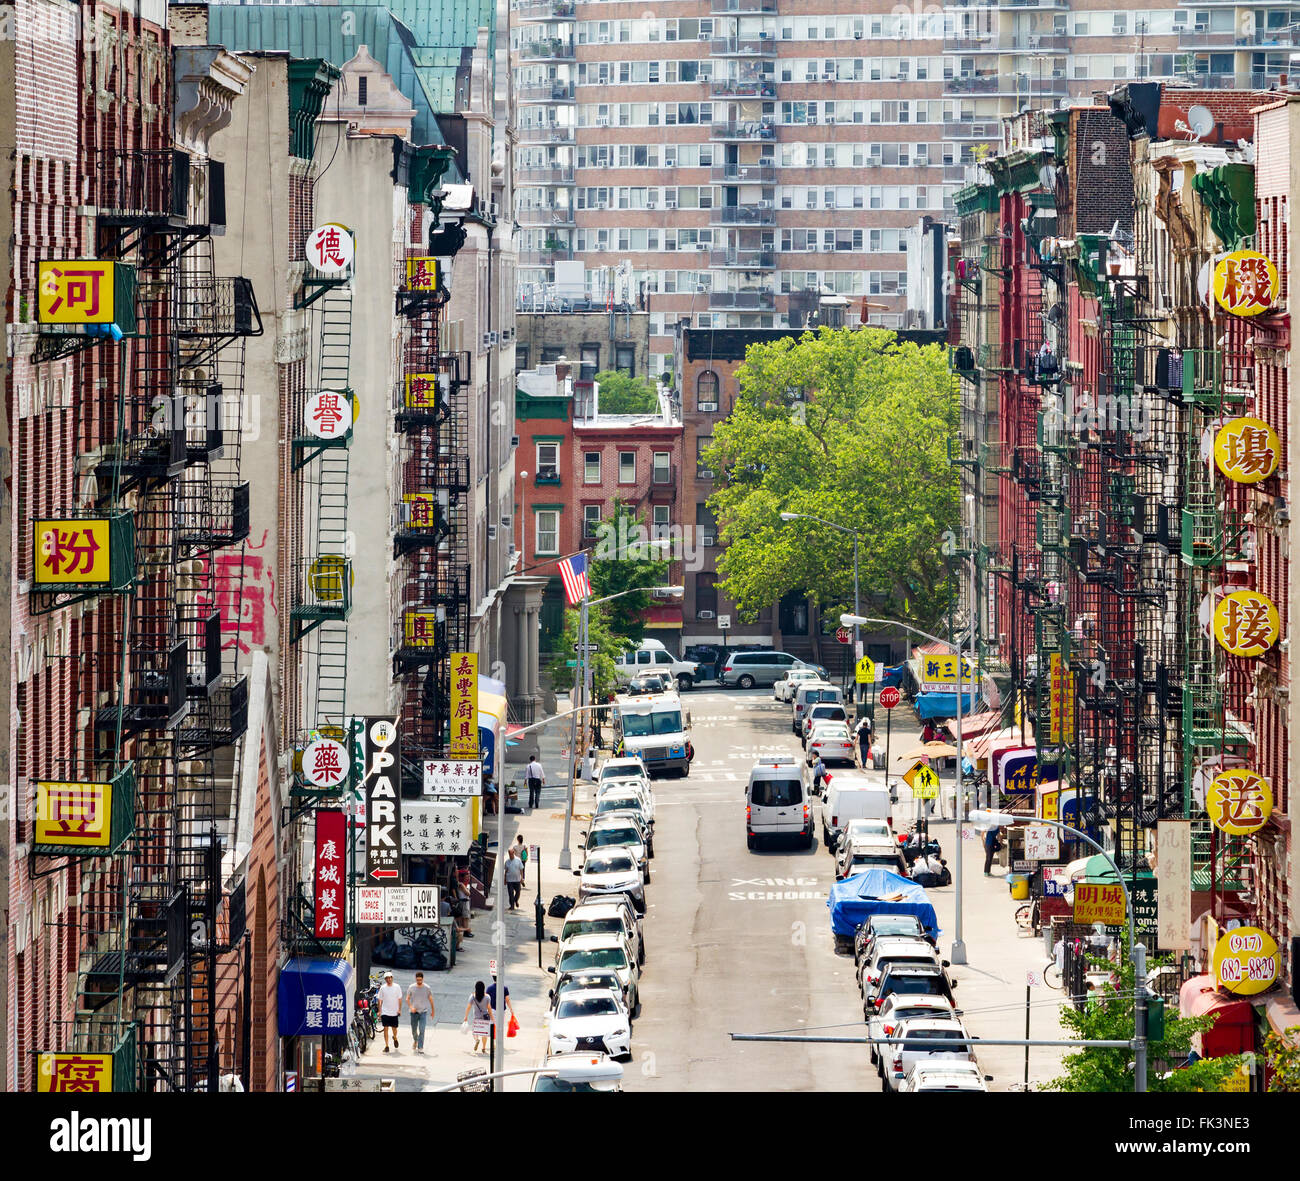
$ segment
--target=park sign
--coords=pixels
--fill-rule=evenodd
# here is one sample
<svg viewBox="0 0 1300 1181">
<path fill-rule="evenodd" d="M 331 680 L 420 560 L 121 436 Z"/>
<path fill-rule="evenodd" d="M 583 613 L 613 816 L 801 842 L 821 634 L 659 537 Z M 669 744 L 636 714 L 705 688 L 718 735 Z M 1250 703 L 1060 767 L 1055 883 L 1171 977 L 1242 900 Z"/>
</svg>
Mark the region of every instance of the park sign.
<svg viewBox="0 0 1300 1181">
<path fill-rule="evenodd" d="M 364 880 L 369 885 L 400 884 L 402 879 L 401 844 L 402 825 L 400 748 L 396 725 L 389 719 L 372 717 L 366 719 L 364 746 L 366 816 L 366 870 Z"/>
</svg>

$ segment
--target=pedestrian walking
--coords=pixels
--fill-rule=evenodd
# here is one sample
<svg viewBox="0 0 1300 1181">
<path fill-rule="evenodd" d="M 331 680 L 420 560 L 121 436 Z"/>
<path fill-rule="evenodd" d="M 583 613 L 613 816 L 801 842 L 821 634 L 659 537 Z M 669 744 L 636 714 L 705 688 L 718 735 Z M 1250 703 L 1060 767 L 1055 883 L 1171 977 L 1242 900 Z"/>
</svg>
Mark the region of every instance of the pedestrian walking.
<svg viewBox="0 0 1300 1181">
<path fill-rule="evenodd" d="M 995 855 L 1002 846 L 1001 835 L 1001 828 L 993 827 L 986 832 L 984 837 L 985 853 L 984 876 L 991 876 L 991 869 Z"/>
<path fill-rule="evenodd" d="M 384 1034 L 384 1052 L 388 1054 L 390 1030 L 392 1037 L 392 1049 L 399 1049 L 398 1036 L 399 1021 L 403 998 L 401 988 L 394 983 L 393 972 L 389 970 L 384 972 L 384 982 L 378 990 L 377 997 L 380 1007 L 381 1023 Z"/>
<path fill-rule="evenodd" d="M 520 883 L 522 887 L 526 887 L 526 871 L 528 859 L 528 848 L 524 841 L 522 834 L 517 834 L 515 849 L 522 866 Z"/>
<path fill-rule="evenodd" d="M 869 769 L 870 761 L 870 752 L 872 736 L 872 723 L 870 718 L 864 715 L 858 723 L 856 734 L 860 750 L 861 765 L 864 770 Z"/>
<path fill-rule="evenodd" d="M 530 810 L 540 806 L 540 793 L 546 779 L 544 770 L 538 759 L 537 751 L 531 757 L 526 769 L 526 780 L 528 791 L 528 805 Z"/>
<path fill-rule="evenodd" d="M 524 869 L 523 864 L 515 848 L 511 847 L 508 851 L 507 861 L 504 867 L 504 874 L 508 898 L 508 908 L 512 910 L 517 907 L 521 892 Z"/>
<path fill-rule="evenodd" d="M 820 755 L 819 755 L 813 769 L 813 781 L 812 790 L 814 794 L 820 794 L 822 782 L 827 775 L 827 769 Z"/>
<path fill-rule="evenodd" d="M 457 870 L 457 876 L 453 909 L 458 929 L 461 933 L 462 939 L 475 937 L 470 926 L 471 907 L 471 895 L 469 889 L 470 872 L 467 867 Z"/>
<path fill-rule="evenodd" d="M 496 1026 L 497 999 L 498 991 L 497 976 L 494 970 L 492 977 L 492 984 L 488 986 L 485 994 L 493 1012 L 493 1022 Z M 508 1013 L 512 1022 L 517 1022 L 510 998 L 509 986 L 505 986 L 502 1001 L 505 1009 Z M 502 1036 L 500 1026 L 497 1024 L 497 1036 Z"/>
<path fill-rule="evenodd" d="M 412 1037 L 416 1054 L 424 1055 L 425 1034 L 428 1022 L 434 1019 L 435 1004 L 431 989 L 424 982 L 424 973 L 417 971 L 414 982 L 408 989 L 405 998 L 409 1015 Z"/>
<path fill-rule="evenodd" d="M 492 1019 L 491 1003 L 487 997 L 484 983 L 480 980 L 475 983 L 473 992 L 467 1004 L 462 1023 L 462 1030 L 472 1029 L 474 1037 L 473 1053 L 487 1052 L 488 1048 Z"/>
</svg>

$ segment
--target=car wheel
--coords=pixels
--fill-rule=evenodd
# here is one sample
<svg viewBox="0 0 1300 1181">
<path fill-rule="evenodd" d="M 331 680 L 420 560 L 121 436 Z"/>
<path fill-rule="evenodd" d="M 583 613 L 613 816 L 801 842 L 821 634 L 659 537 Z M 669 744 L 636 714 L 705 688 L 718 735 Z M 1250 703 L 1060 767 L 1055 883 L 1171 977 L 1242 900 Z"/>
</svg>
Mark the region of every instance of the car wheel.
<svg viewBox="0 0 1300 1181">
<path fill-rule="evenodd" d="M 639 1018 L 641 1014 L 641 1004 L 639 990 L 635 993 L 635 1005 L 630 1011 L 630 1017 Z"/>
<path fill-rule="evenodd" d="M 644 879 L 646 884 L 649 884 L 651 879 L 650 871 L 648 863 L 645 870 Z"/>
<path fill-rule="evenodd" d="M 873 1042 L 870 1048 L 869 1053 L 870 1061 L 873 1066 L 877 1066 L 877 1072 L 879 1075 L 879 1069 L 878 1064 L 880 1060 L 878 1052 Z"/>
<path fill-rule="evenodd" d="M 746 690 L 751 689 L 755 686 L 755 678 L 747 674 L 741 676 L 737 682 L 738 688 Z"/>
<path fill-rule="evenodd" d="M 679 690 L 684 692 L 691 690 L 693 683 L 692 677 L 686 674 L 683 674 L 678 677 L 677 682 Z"/>
<path fill-rule="evenodd" d="M 816 845 L 816 840 L 815 833 L 810 830 L 807 837 L 806 847 L 809 851 L 815 849 Z"/>
<path fill-rule="evenodd" d="M 751 851 L 755 850 L 757 843 L 756 838 L 752 835 L 747 835 L 747 848 Z"/>
</svg>

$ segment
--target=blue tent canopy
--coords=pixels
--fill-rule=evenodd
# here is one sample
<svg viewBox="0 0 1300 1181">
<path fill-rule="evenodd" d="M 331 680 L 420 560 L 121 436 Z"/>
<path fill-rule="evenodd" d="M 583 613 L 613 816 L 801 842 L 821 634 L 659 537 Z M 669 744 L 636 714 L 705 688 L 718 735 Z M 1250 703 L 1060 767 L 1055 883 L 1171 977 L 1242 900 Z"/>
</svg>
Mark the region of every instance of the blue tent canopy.
<svg viewBox="0 0 1300 1181">
<path fill-rule="evenodd" d="M 943 718 L 955 717 L 957 710 L 957 693 L 929 692 L 917 695 L 914 703 L 919 717 L 922 721 Z M 968 716 L 974 712 L 975 695 L 965 692 L 962 696 L 962 713 Z"/>
<path fill-rule="evenodd" d="M 930 936 L 937 936 L 939 932 L 936 913 L 924 889 L 908 878 L 880 869 L 872 869 L 837 882 L 831 888 L 827 903 L 830 913 L 832 930 L 835 935 L 849 936 L 869 917 L 880 914 L 904 914 L 917 916 Z"/>
<path fill-rule="evenodd" d="M 885 668 L 880 683 L 881 687 L 902 687 L 905 664 L 899 665 Z"/>
</svg>

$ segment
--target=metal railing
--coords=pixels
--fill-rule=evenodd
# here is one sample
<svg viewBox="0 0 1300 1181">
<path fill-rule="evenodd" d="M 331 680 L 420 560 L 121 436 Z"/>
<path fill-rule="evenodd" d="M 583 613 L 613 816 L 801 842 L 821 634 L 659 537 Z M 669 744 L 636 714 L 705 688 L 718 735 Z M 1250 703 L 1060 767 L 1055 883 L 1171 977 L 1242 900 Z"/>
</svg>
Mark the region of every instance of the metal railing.
<svg viewBox="0 0 1300 1181">
<path fill-rule="evenodd" d="M 711 210 L 710 223 L 717 225 L 774 225 L 776 221 L 776 213 L 775 208 L 727 206 Z"/>
<path fill-rule="evenodd" d="M 556 102 L 575 101 L 575 91 L 573 83 L 547 83 L 526 84 L 516 87 L 515 93 L 518 100 L 522 102 Z"/>
<path fill-rule="evenodd" d="M 711 307 L 746 309 L 774 309 L 775 297 L 774 291 L 766 289 L 757 289 L 753 290 L 729 291 L 713 291 L 708 298 Z"/>
<path fill-rule="evenodd" d="M 775 251 L 771 249 L 736 249 L 710 252 L 709 263 L 710 267 L 748 270 L 770 269 L 775 267 Z"/>
<path fill-rule="evenodd" d="M 709 43 L 711 56 L 746 56 L 776 57 L 777 45 L 775 38 L 761 36 L 756 38 L 752 37 L 732 37 L 714 38 Z"/>
<path fill-rule="evenodd" d="M 775 124 L 757 120 L 746 120 L 744 121 L 714 121 L 710 129 L 711 138 L 729 140 L 775 140 Z"/>
<path fill-rule="evenodd" d="M 749 183 L 772 184 L 776 182 L 776 168 L 774 164 L 727 164 L 712 167 L 711 180 L 716 183 Z"/>
<path fill-rule="evenodd" d="M 537 166 L 516 169 L 515 175 L 517 184 L 522 185 L 573 184 L 574 180 L 574 168 L 570 166 Z"/>
<path fill-rule="evenodd" d="M 776 85 L 774 81 L 757 79 L 723 79 L 712 82 L 710 93 L 714 97 L 737 97 L 776 98 Z"/>
</svg>

